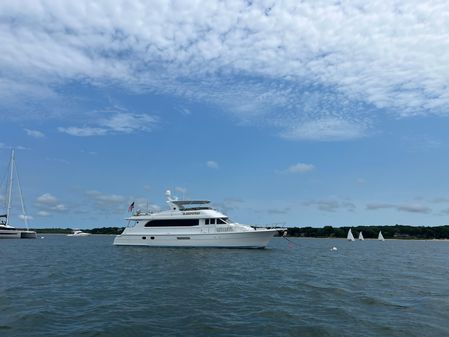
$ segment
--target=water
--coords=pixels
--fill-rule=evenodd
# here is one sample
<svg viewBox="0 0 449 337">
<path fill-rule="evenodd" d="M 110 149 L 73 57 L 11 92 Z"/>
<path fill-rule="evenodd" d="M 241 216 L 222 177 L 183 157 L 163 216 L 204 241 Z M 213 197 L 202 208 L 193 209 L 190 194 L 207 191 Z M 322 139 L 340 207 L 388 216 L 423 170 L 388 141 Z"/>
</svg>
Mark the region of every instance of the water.
<svg viewBox="0 0 449 337">
<path fill-rule="evenodd" d="M 44 239 L 32 240 L 0 240 L 0 335 L 9 336 L 418 336 L 449 336 L 449 242 L 421 241 L 368 241 L 351 243 L 344 240 L 316 239 L 292 239 L 294 245 L 281 238 L 274 238 L 266 250 L 214 249 L 179 249 L 112 246 L 113 236 L 96 236 L 81 238 L 46 235 Z M 329 251 L 335 245 L 339 251 Z"/>
</svg>

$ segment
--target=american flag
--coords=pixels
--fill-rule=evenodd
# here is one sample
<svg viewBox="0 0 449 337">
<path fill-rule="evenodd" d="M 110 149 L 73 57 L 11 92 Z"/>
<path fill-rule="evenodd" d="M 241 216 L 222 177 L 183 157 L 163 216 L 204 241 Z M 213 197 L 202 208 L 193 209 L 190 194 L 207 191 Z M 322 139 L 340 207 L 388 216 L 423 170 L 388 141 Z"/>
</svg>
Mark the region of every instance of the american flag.
<svg viewBox="0 0 449 337">
<path fill-rule="evenodd" d="M 133 202 L 129 205 L 128 210 L 128 212 L 131 212 L 133 210 L 134 206 L 134 202 Z"/>
</svg>

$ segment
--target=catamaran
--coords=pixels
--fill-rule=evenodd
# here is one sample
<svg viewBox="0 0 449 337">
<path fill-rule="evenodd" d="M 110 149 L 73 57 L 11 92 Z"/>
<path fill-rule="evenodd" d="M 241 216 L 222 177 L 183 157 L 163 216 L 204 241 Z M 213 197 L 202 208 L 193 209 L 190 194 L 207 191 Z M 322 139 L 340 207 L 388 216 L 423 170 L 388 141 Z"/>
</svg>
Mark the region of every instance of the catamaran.
<svg viewBox="0 0 449 337">
<path fill-rule="evenodd" d="M 264 248 L 279 229 L 256 228 L 231 221 L 226 215 L 208 206 L 210 202 L 205 200 L 179 200 L 171 195 L 171 191 L 166 191 L 168 210 L 157 212 L 142 212 L 138 211 L 128 218 L 129 224 L 124 230 L 122 234 L 117 236 L 114 240 L 114 245 L 128 245 L 170 247 L 215 247 L 238 248 Z"/>
<path fill-rule="evenodd" d="M 351 229 L 350 228 L 348 232 L 347 239 L 350 241 L 355 241 L 355 239 L 352 233 Z"/>
<path fill-rule="evenodd" d="M 11 152 L 11 155 L 9 171 L 9 181 L 8 185 L 6 209 L 6 213 L 0 215 L 0 239 L 9 238 L 17 239 L 32 238 L 36 238 L 37 236 L 36 232 L 29 230 L 28 225 L 28 217 L 26 214 L 20 183 L 15 163 L 15 153 L 14 148 Z M 12 199 L 13 193 L 12 194 L 14 176 L 16 177 L 19 194 L 21 203 L 22 217 L 25 223 L 26 229 L 18 229 L 10 225 L 12 203 Z"/>
</svg>

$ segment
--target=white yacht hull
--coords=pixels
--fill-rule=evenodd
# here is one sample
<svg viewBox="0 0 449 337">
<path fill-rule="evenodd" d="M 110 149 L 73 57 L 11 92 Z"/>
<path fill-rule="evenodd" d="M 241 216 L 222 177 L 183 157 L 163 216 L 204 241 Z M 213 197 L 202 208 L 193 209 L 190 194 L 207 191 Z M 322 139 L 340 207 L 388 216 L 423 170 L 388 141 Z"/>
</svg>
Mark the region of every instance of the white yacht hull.
<svg viewBox="0 0 449 337">
<path fill-rule="evenodd" d="M 159 247 L 206 247 L 229 248 L 263 248 L 267 245 L 269 241 L 278 230 L 262 229 L 260 230 L 224 233 L 172 234 L 167 234 L 159 233 L 155 234 L 141 233 L 124 233 L 117 236 L 114 240 L 114 245 L 150 246 Z"/>
<path fill-rule="evenodd" d="M 20 239 L 21 237 L 21 231 L 17 230 L 0 230 L 0 239 Z"/>
<path fill-rule="evenodd" d="M 35 231 L 19 230 L 0 230 L 0 239 L 33 239 L 37 238 L 37 235 Z"/>
<path fill-rule="evenodd" d="M 21 231 L 21 238 L 24 239 L 36 239 L 37 237 L 37 233 L 35 231 L 31 231 L 27 230 L 28 231 Z"/>
</svg>

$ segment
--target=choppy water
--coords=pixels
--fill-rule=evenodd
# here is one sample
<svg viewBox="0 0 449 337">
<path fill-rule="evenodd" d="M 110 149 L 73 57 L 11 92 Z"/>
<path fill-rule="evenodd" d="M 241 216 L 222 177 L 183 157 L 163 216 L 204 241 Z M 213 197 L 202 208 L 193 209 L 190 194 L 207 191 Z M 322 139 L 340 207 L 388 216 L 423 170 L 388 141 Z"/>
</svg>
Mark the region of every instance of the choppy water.
<svg viewBox="0 0 449 337">
<path fill-rule="evenodd" d="M 0 335 L 11 336 L 449 336 L 449 242 L 411 241 L 368 241 L 351 243 L 344 240 L 314 239 L 293 239 L 295 246 L 280 238 L 275 238 L 266 250 L 214 249 L 179 249 L 112 246 L 113 236 L 99 236 L 80 238 L 46 235 L 44 239 L 32 240 L 0 240 Z M 335 245 L 339 251 L 329 251 Z"/>
</svg>

